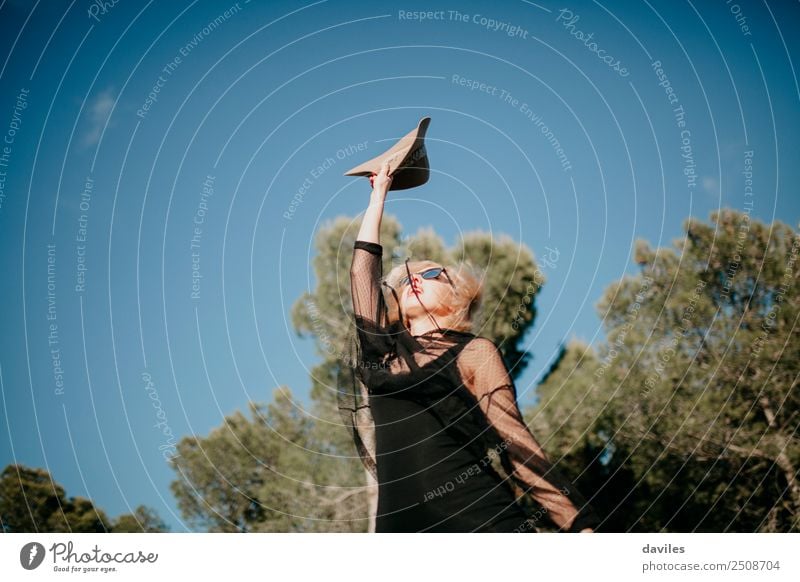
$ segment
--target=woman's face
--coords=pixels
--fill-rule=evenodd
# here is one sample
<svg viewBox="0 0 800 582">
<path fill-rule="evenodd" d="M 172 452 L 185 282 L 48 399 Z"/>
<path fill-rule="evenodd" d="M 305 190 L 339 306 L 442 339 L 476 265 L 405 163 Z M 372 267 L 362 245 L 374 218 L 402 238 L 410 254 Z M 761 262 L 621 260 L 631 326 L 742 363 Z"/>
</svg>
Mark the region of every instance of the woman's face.
<svg viewBox="0 0 800 582">
<path fill-rule="evenodd" d="M 452 299 L 453 290 L 444 272 L 434 279 L 424 279 L 419 272 L 412 272 L 410 282 L 400 287 L 400 302 L 403 313 L 411 319 L 421 316 L 425 316 L 426 310 L 434 315 L 446 315 L 452 312 L 453 308 Z M 437 265 L 432 265 L 423 270 L 429 269 Z"/>
</svg>

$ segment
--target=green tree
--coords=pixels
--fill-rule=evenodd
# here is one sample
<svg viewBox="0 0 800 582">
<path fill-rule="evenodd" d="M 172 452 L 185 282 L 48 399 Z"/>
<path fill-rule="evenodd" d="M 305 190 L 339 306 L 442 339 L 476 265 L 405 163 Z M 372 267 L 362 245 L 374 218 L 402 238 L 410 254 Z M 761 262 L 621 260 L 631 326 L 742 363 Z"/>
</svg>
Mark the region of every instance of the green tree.
<svg viewBox="0 0 800 582">
<path fill-rule="evenodd" d="M 181 478 L 173 482 L 171 487 L 182 513 L 194 526 L 213 532 L 293 532 L 358 531 L 356 518 L 360 508 L 357 497 L 363 487 L 351 481 L 352 467 L 348 470 L 330 454 L 331 443 L 316 441 L 318 433 L 310 414 L 299 409 L 299 405 L 288 388 L 279 386 L 273 393 L 273 402 L 268 405 L 249 403 L 249 418 L 239 412 L 227 416 L 222 426 L 215 429 L 206 437 L 186 437 L 177 444 L 178 454 L 170 461 Z"/>
<path fill-rule="evenodd" d="M 466 234 L 449 250 L 431 228 L 424 228 L 409 236 L 401 237 L 402 227 L 392 215 L 384 215 L 381 226 L 384 275 L 407 258 L 414 260 L 428 259 L 450 264 L 462 262 L 484 269 L 484 289 L 482 305 L 475 318 L 473 331 L 498 342 L 514 377 L 518 376 L 529 362 L 529 356 L 520 346 L 522 336 L 535 318 L 535 298 L 545 280 L 530 250 L 506 236 L 494 240 L 490 234 L 479 232 Z M 356 451 L 346 431 L 342 430 L 336 403 L 336 391 L 348 389 L 339 380 L 348 366 L 347 340 L 354 333 L 350 290 L 349 271 L 353 247 L 360 223 L 356 220 L 341 217 L 321 227 L 316 240 L 317 255 L 314 264 L 317 286 L 303 295 L 294 305 L 292 311 L 293 322 L 298 334 L 314 337 L 322 362 L 312 370 L 312 396 L 326 441 L 336 444 L 335 449 L 344 459 L 356 458 Z M 366 497 L 365 515 L 369 517 L 368 531 L 373 531 L 377 499 L 377 485 L 371 475 L 362 468 L 357 468 L 362 471 Z"/>
<path fill-rule="evenodd" d="M 504 235 L 496 239 L 486 232 L 467 233 L 452 247 L 447 250 L 441 238 L 428 228 L 404 238 L 400 236 L 401 226 L 393 216 L 387 214 L 382 218 L 381 239 L 384 252 L 384 274 L 408 258 L 415 260 L 428 259 L 449 263 L 465 262 L 485 270 L 483 303 L 474 321 L 474 331 L 497 341 L 512 370 L 512 376 L 518 376 L 528 363 L 530 355 L 520 348 L 524 332 L 533 324 L 536 314 L 535 299 L 545 280 L 530 249 Z M 350 294 L 349 268 L 359 222 L 348 218 L 341 217 L 321 227 L 316 240 L 317 254 L 313 262 L 317 285 L 315 289 L 305 292 L 292 306 L 292 320 L 298 334 L 314 337 L 324 366 L 329 362 L 340 365 L 345 357 L 347 341 L 353 327 Z M 329 396 L 336 392 L 328 387 Z"/>
<path fill-rule="evenodd" d="M 525 416 L 531 419 L 530 428 L 562 472 L 575 481 L 577 488 L 586 498 L 603 520 L 601 531 L 626 531 L 630 523 L 630 516 L 637 508 L 633 501 L 648 495 L 631 497 L 631 493 L 635 488 L 635 476 L 630 468 L 622 462 L 624 457 L 603 429 L 609 392 L 602 378 L 601 363 L 596 351 L 582 341 L 573 339 L 562 346 L 560 352 L 537 386 L 538 403 L 525 412 Z"/>
<path fill-rule="evenodd" d="M 148 531 L 165 531 L 166 527 L 154 511 L 144 506 L 139 506 L 135 515 L 125 514 L 110 521 L 104 511 L 96 507 L 91 500 L 81 497 L 66 497 L 64 488 L 53 480 L 48 471 L 40 468 L 32 468 L 21 465 L 8 465 L 0 476 L 0 523 L 4 532 L 21 533 L 39 533 L 68 532 L 77 533 L 96 532 L 141 531 L 141 528 L 132 529 L 138 517 L 140 523 L 146 523 Z"/>
<path fill-rule="evenodd" d="M 372 531 L 377 498 L 377 485 L 361 463 L 351 439 L 343 425 L 336 399 L 337 390 L 346 389 L 344 377 L 350 370 L 349 347 L 354 331 L 349 274 L 354 244 L 359 225 L 357 220 L 341 217 L 322 226 L 315 240 L 316 254 L 312 262 L 317 285 L 301 296 L 292 307 L 293 323 L 298 335 L 314 337 L 320 363 L 311 369 L 311 408 L 302 412 L 286 387 L 277 391 L 270 406 L 250 403 L 250 418 L 236 412 L 206 438 L 183 438 L 171 463 L 181 477 L 171 485 L 183 515 L 197 526 L 213 531 Z M 412 236 L 401 237 L 402 228 L 395 218 L 384 214 L 381 228 L 385 273 L 408 258 L 450 262 L 467 261 L 486 269 L 484 305 L 476 321 L 476 331 L 499 342 L 515 377 L 528 361 L 525 353 L 519 346 L 522 335 L 534 320 L 534 300 L 544 279 L 529 250 L 503 236 L 495 242 L 488 233 L 470 233 L 448 250 L 432 229 L 422 229 Z"/>
<path fill-rule="evenodd" d="M 800 503 L 797 473 L 800 467 L 798 367 L 800 344 L 796 328 L 800 305 L 797 261 L 800 235 L 779 221 L 768 226 L 741 212 L 726 210 L 712 214 L 710 225 L 691 218 L 685 222 L 685 235 L 670 248 L 653 249 L 640 240 L 634 254 L 641 271 L 608 287 L 598 306 L 606 331 L 606 341 L 598 345 L 596 353 L 574 348 L 572 358 L 562 360 L 563 371 L 544 382 L 536 417 L 567 456 L 583 445 L 602 450 L 600 457 L 613 470 L 608 479 L 633 480 L 623 499 L 615 499 L 615 488 L 604 482 L 595 491 L 613 529 L 649 531 L 797 531 Z"/>
<path fill-rule="evenodd" d="M 124 514 L 119 516 L 113 520 L 112 529 L 113 533 L 161 533 L 169 531 L 169 527 L 153 509 L 143 505 L 139 505 L 132 514 Z"/>
</svg>

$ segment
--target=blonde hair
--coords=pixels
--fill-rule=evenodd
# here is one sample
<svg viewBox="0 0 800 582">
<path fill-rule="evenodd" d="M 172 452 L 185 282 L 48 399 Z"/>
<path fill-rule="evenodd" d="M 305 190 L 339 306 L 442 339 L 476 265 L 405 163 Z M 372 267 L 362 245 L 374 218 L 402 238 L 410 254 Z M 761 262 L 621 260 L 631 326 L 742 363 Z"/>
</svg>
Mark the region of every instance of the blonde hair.
<svg viewBox="0 0 800 582">
<path fill-rule="evenodd" d="M 482 285 L 483 273 L 470 263 L 462 262 L 457 265 L 446 265 L 428 260 L 408 261 L 408 268 L 412 274 L 434 267 L 444 267 L 453 283 L 454 290 L 451 286 L 453 312 L 444 318 L 437 318 L 441 327 L 462 331 L 471 331 L 473 324 L 473 320 L 479 308 L 482 297 Z M 393 267 L 383 280 L 400 295 L 400 280 L 407 275 L 405 262 Z M 391 289 L 383 285 L 382 287 L 389 314 L 389 323 L 396 323 L 399 319 L 399 307 Z M 407 316 L 404 325 L 408 326 Z"/>
</svg>

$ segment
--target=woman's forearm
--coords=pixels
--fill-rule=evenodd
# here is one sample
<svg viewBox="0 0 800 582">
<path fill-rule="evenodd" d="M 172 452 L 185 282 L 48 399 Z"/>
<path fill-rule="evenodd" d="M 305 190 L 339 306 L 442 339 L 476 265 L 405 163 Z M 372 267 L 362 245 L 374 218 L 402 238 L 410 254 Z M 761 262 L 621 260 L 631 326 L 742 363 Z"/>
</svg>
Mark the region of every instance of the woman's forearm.
<svg viewBox="0 0 800 582">
<path fill-rule="evenodd" d="M 358 240 L 380 244 L 380 228 L 384 205 L 385 197 L 385 193 L 381 194 L 379 190 L 373 190 L 370 196 L 370 201 L 363 218 L 357 238 Z"/>
<path fill-rule="evenodd" d="M 384 204 L 386 196 L 392 182 L 392 178 L 388 172 L 389 166 L 388 161 L 384 161 L 378 173 L 373 175 L 370 179 L 373 189 L 370 196 L 370 202 L 365 212 L 357 238 L 357 240 L 380 244 L 380 228 Z"/>
</svg>

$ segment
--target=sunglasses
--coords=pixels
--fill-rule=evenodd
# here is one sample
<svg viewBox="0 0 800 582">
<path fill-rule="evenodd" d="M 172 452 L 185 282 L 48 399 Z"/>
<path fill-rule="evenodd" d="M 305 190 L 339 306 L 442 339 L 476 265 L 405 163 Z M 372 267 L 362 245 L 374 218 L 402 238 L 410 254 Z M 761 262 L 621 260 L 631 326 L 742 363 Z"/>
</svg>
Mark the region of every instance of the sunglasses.
<svg viewBox="0 0 800 582">
<path fill-rule="evenodd" d="M 442 274 L 444 274 L 451 286 L 455 287 L 453 283 L 444 267 L 433 267 L 418 273 L 422 278 L 427 280 L 436 279 Z M 405 263 L 407 275 L 400 280 L 398 284 L 402 287 L 410 283 L 411 275 L 408 265 L 408 259 L 406 259 Z"/>
</svg>

